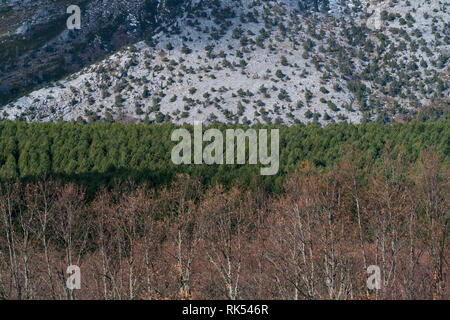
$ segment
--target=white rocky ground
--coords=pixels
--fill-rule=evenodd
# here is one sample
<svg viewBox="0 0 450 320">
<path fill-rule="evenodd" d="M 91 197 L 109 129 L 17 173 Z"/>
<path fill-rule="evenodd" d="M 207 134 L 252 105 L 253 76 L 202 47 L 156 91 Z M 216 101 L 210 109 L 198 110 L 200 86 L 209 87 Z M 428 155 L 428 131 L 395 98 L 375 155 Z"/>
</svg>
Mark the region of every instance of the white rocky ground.
<svg viewBox="0 0 450 320">
<path fill-rule="evenodd" d="M 448 61 L 449 3 L 437 0 L 383 1 L 330 1 L 329 11 L 311 15 L 297 12 L 297 1 L 229 1 L 221 1 L 222 7 L 234 12 L 236 17 L 214 19 L 209 8 L 204 10 L 207 14 L 202 19 L 193 13 L 188 13 L 172 28 L 153 37 L 153 44 L 139 42 L 55 84 L 31 93 L 9 105 L 3 112 L 3 118 L 45 121 L 110 118 L 132 121 L 143 120 L 170 120 L 177 123 L 198 121 L 247 122 L 281 122 L 288 123 L 313 121 L 312 112 L 319 122 L 340 121 L 360 122 L 363 114 L 360 102 L 346 86 L 353 79 L 343 75 L 338 67 L 340 61 L 332 51 L 326 50 L 333 41 L 346 49 L 353 75 L 357 75 L 376 59 L 376 50 L 364 58 L 358 55 L 360 48 L 355 48 L 343 34 L 343 30 L 353 24 L 369 28 L 368 37 L 376 47 L 380 42 L 379 33 L 386 35 L 394 47 L 406 46 L 406 50 L 396 51 L 394 58 L 398 65 L 385 64 L 380 60 L 378 73 L 388 72 L 395 80 L 399 72 L 409 72 L 407 78 L 416 81 L 415 91 L 405 87 L 394 97 L 390 97 L 376 81 L 364 80 L 369 98 L 378 99 L 382 108 L 388 109 L 397 103 L 408 109 L 429 104 L 436 84 L 429 80 L 438 77 L 448 80 Z M 269 33 L 262 47 L 255 42 L 263 28 Z M 286 28 L 266 25 L 263 16 L 268 21 L 280 20 Z M 310 38 L 315 45 L 307 55 L 304 43 Z M 398 16 L 391 21 L 382 18 L 384 11 Z M 409 40 L 398 34 L 391 28 L 404 29 Z M 400 19 L 409 13 L 415 21 L 405 19 L 406 24 Z M 448 81 L 443 93 L 444 99 L 448 99 Z M 444 54 L 448 56 L 443 66 L 438 63 Z M 255 11 L 257 23 L 247 16 Z M 419 49 L 413 50 L 411 42 L 420 43 Z M 405 67 L 412 62 L 416 66 L 410 70 Z M 322 33 L 322 37 L 314 37 L 314 33 Z M 372 110 L 368 114 L 375 115 L 376 111 Z M 206 46 L 212 49 L 208 54 Z M 308 102 L 307 91 L 311 97 Z"/>
</svg>

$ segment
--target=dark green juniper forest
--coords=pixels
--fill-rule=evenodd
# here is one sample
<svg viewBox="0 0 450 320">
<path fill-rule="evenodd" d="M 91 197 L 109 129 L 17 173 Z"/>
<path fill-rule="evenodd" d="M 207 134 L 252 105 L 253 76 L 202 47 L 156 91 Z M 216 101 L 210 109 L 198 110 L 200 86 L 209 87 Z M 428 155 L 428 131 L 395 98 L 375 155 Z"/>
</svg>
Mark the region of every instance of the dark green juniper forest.
<svg viewBox="0 0 450 320">
<path fill-rule="evenodd" d="M 414 300 L 448 300 L 450 296 L 449 241 L 450 193 L 450 107 L 449 103 L 450 3 L 440 0 L 83 0 L 0 0 L 0 300 Z"/>
<path fill-rule="evenodd" d="M 438 152 L 441 156 L 443 163 L 447 163 L 450 152 L 450 120 L 443 120 L 435 122 L 415 122 L 391 125 L 375 124 L 377 123 L 354 125 L 343 123 L 330 125 L 323 127 L 317 125 L 273 126 L 259 126 L 268 129 L 278 128 L 280 132 L 280 169 L 275 176 L 260 176 L 259 165 L 246 164 L 242 165 L 175 165 L 171 160 L 171 151 L 177 143 L 170 140 L 172 132 L 181 126 L 170 124 L 157 125 L 110 123 L 101 122 L 89 124 L 65 123 L 42 123 L 0 122 L 0 173 L 3 179 L 20 179 L 27 182 L 31 182 L 43 177 L 56 177 L 65 182 L 74 182 L 87 188 L 89 198 L 103 186 L 113 187 L 116 179 L 124 180 L 131 179 L 157 189 L 172 182 L 180 172 L 197 178 L 206 186 L 221 184 L 228 189 L 234 186 L 247 186 L 253 189 L 261 185 L 269 192 L 283 193 L 284 180 L 307 162 L 326 172 L 350 154 L 354 155 L 359 167 L 364 168 L 367 172 L 380 166 L 386 154 L 393 158 L 401 155 L 406 162 L 415 163 L 423 151 L 430 150 Z M 217 123 L 203 129 L 218 128 L 223 132 L 230 128 L 246 130 L 250 127 L 228 125 Z M 190 124 L 185 126 L 192 132 L 193 128 Z M 246 149 L 248 155 L 248 143 Z"/>
</svg>

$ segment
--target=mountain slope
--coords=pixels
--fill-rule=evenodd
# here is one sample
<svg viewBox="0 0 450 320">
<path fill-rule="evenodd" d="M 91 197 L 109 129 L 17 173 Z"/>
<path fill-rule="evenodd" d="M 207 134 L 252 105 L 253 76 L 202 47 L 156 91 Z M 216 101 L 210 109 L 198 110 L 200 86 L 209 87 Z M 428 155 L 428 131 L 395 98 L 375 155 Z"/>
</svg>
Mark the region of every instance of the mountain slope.
<svg viewBox="0 0 450 320">
<path fill-rule="evenodd" d="M 448 67 L 449 47 L 449 22 L 448 5 L 439 1 L 350 1 L 272 1 L 224 0 L 220 1 L 191 1 L 174 20 L 157 34 L 124 49 L 97 63 L 58 82 L 23 97 L 4 107 L 3 118 L 48 121 L 82 119 L 94 121 L 100 119 L 154 122 L 172 121 L 177 123 L 199 121 L 282 123 L 345 121 L 358 122 L 372 120 L 387 121 L 408 120 L 429 105 L 437 106 L 440 113 L 449 113 Z"/>
<path fill-rule="evenodd" d="M 80 0 L 76 1 L 66 0 L 41 0 L 37 1 L 23 0 L 0 0 L 0 105 L 24 93 L 68 74 L 78 71 L 83 67 L 104 56 L 116 51 L 124 45 L 132 43 L 144 38 L 160 27 L 168 24 L 190 4 L 181 0 Z M 80 6 L 82 14 L 82 30 L 67 30 L 66 21 L 69 16 L 66 12 L 67 8 L 73 4 Z"/>
</svg>

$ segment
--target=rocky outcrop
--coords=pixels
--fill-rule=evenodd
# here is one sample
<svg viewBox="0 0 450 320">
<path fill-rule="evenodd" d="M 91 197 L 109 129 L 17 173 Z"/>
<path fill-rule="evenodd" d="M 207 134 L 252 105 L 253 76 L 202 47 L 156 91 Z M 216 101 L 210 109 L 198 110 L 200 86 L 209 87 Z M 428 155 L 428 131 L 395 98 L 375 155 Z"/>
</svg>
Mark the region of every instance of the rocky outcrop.
<svg viewBox="0 0 450 320">
<path fill-rule="evenodd" d="M 86 0 L 78 2 L 82 10 L 82 24 L 80 30 L 70 31 L 66 29 L 67 8 L 73 1 L 60 1 L 56 2 L 49 0 L 36 1 L 22 0 L 2 0 L 0 10 L 0 105 L 4 104 L 27 91 L 38 87 L 50 81 L 55 80 L 66 74 L 77 71 L 86 65 L 127 44 L 150 37 L 155 32 L 162 26 L 166 26 L 189 5 L 191 1 L 178 0 Z"/>
</svg>

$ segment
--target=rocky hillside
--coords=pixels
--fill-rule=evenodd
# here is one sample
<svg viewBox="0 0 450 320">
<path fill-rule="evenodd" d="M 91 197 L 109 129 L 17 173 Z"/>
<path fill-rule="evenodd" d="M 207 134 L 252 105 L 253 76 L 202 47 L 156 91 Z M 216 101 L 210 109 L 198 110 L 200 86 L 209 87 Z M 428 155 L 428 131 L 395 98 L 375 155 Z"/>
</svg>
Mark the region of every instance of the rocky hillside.
<svg viewBox="0 0 450 320">
<path fill-rule="evenodd" d="M 24 56 L 25 61 L 15 58 L 1 61 L 0 68 L 5 92 L 14 77 L 39 78 L 39 67 L 52 65 L 47 60 L 53 57 L 61 62 L 55 68 L 81 66 L 104 53 L 111 52 L 109 57 L 2 106 L 2 118 L 44 121 L 70 120 L 95 121 L 100 119 L 130 121 L 158 122 L 169 121 L 175 122 L 214 121 L 249 123 L 281 123 L 347 121 L 356 122 L 376 120 L 384 122 L 403 121 L 419 116 L 433 118 L 449 114 L 449 71 L 448 62 L 450 45 L 449 2 L 436 0 L 384 1 L 288 1 L 251 0 L 179 1 L 86 1 L 80 32 L 64 30 L 42 48 Z M 25 29 L 30 32 L 24 23 L 15 30 L 15 36 L 2 36 L 7 39 L 16 37 Z M 125 43 L 135 43 L 116 51 L 117 47 Z M 64 7 L 64 1 L 56 1 L 55 7 Z M 60 42 L 63 54 L 57 54 Z M 7 10 L 0 23 L 9 15 Z M 6 63 L 2 61 L 14 61 L 15 65 Z M 75 47 L 81 52 L 71 52 Z"/>
<path fill-rule="evenodd" d="M 57 0 L 0 0 L 0 104 L 4 104 L 13 98 L 53 80 L 57 80 L 65 75 L 78 71 L 83 67 L 117 50 L 125 45 L 144 39 L 158 29 L 169 24 L 171 20 L 183 11 L 182 0 Z M 79 5 L 82 12 L 82 30 L 67 30 L 66 21 L 69 16 L 66 12 L 68 7 L 73 4 Z"/>
</svg>

